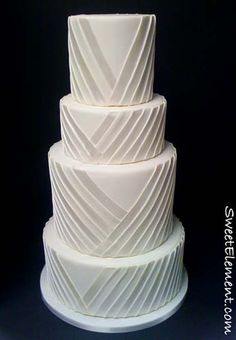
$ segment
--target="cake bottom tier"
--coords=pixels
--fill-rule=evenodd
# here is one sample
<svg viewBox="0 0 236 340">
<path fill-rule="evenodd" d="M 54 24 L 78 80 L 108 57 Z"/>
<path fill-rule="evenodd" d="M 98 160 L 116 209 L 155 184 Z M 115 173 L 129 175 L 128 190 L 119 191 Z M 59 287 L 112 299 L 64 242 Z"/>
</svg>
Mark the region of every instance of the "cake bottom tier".
<svg viewBox="0 0 236 340">
<path fill-rule="evenodd" d="M 58 236 L 54 228 L 53 218 L 48 222 L 44 230 L 43 237 L 45 253 L 47 282 L 58 301 L 71 310 L 87 315 L 108 318 L 124 318 L 142 315 L 155 311 L 169 302 L 177 295 L 181 288 L 183 279 L 183 260 L 184 238 L 184 230 L 180 222 L 174 217 L 174 229 L 167 241 L 153 251 L 137 256 L 121 258 L 100 258 L 82 254 L 72 249 L 63 243 Z"/>
</svg>

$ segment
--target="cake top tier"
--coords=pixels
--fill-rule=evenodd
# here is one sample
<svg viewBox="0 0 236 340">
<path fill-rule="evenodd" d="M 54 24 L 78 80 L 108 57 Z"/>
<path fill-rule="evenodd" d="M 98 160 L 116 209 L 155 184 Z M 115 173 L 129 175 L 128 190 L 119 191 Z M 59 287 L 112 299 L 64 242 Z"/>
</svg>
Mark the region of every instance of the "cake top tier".
<svg viewBox="0 0 236 340">
<path fill-rule="evenodd" d="M 81 103 L 90 105 L 107 106 L 133 105 L 147 102 L 152 99 L 153 91 L 154 58 L 155 52 L 155 32 L 156 22 L 155 15 L 141 14 L 120 14 L 86 15 L 69 16 L 68 23 L 69 35 L 68 39 L 70 72 L 71 92 L 74 99 Z"/>
</svg>

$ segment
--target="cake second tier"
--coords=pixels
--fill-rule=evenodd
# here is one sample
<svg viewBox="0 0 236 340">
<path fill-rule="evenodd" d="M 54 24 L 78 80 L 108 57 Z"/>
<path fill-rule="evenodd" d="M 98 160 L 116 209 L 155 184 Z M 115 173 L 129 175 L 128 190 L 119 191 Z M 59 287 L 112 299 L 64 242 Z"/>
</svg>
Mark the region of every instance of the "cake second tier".
<svg viewBox="0 0 236 340">
<path fill-rule="evenodd" d="M 119 107 L 99 107 L 84 105 L 77 102 L 69 95 L 62 98 L 60 102 L 61 133 L 64 150 L 67 156 L 74 158 L 86 163 L 107 164 L 118 164 L 131 163 L 148 159 L 155 157 L 162 152 L 164 145 L 165 122 L 167 102 L 163 96 L 155 94 L 153 99 L 147 103 L 138 105 Z"/>
<path fill-rule="evenodd" d="M 104 257 L 116 257 L 131 256 L 145 253 L 161 245 L 172 232 L 173 224 L 173 218 L 172 214 L 175 183 L 176 151 L 172 144 L 166 143 L 164 151 L 158 156 L 149 160 L 132 164 L 116 165 L 101 165 L 85 164 L 65 156 L 63 152 L 62 143 L 58 142 L 49 150 L 49 165 L 52 189 L 53 205 L 55 226 L 59 236 L 67 245 L 85 254 Z"/>
</svg>

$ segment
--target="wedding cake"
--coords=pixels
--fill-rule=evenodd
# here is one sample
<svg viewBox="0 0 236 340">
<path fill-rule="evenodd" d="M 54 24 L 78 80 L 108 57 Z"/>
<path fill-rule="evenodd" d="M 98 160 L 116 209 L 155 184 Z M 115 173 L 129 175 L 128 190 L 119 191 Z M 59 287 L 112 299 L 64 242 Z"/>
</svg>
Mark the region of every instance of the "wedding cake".
<svg viewBox="0 0 236 340">
<path fill-rule="evenodd" d="M 173 145 L 164 139 L 167 102 L 163 96 L 153 93 L 156 22 L 155 15 L 127 14 L 108 15 L 80 15 L 68 17 L 68 30 L 69 62 L 71 93 L 60 100 L 61 141 L 53 145 L 48 153 L 53 205 L 53 216 L 45 226 L 43 236 L 46 264 L 41 276 L 41 288 L 44 301 L 53 312 L 66 321 L 80 327 L 97 331 L 118 332 L 140 329 L 160 322 L 174 313 L 181 304 L 187 289 L 187 275 L 183 265 L 183 255 L 185 234 L 182 224 L 173 214 L 173 204 L 176 168 L 176 151 Z"/>
</svg>

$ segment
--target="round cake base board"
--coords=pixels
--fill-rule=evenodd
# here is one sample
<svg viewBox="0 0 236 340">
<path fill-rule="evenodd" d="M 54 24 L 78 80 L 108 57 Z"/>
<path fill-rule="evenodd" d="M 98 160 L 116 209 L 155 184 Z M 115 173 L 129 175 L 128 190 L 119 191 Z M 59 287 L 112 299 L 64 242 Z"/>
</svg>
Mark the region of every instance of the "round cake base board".
<svg viewBox="0 0 236 340">
<path fill-rule="evenodd" d="M 47 281 L 46 268 L 44 267 L 41 273 L 40 283 L 41 291 L 44 302 L 51 312 L 64 321 L 74 326 L 90 331 L 108 333 L 121 333 L 135 331 L 154 326 L 162 322 L 174 314 L 181 306 L 184 300 L 188 286 L 188 277 L 187 272 L 184 268 L 183 281 L 182 286 L 179 292 L 169 303 L 155 311 L 141 316 L 124 318 L 104 318 L 84 315 L 69 309 L 59 302 L 55 295 L 50 288 Z"/>
</svg>

